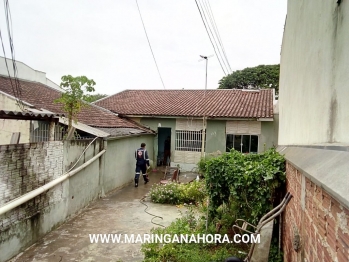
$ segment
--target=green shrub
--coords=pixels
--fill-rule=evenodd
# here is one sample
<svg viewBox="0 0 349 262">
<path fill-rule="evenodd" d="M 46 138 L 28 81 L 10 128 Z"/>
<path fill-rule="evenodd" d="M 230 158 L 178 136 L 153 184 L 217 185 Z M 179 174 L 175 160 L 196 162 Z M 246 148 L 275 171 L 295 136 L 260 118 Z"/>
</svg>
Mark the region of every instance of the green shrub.
<svg viewBox="0 0 349 262">
<path fill-rule="evenodd" d="M 149 193 L 153 202 L 170 204 L 193 203 L 198 204 L 202 217 L 195 216 L 191 210 L 186 216 L 176 220 L 169 227 L 152 229 L 151 234 L 218 234 L 232 234 L 231 226 L 237 218 L 242 218 L 256 225 L 261 216 L 272 210 L 275 194 L 285 183 L 285 159 L 273 149 L 261 154 L 251 154 L 245 155 L 233 150 L 218 157 L 202 159 L 198 166 L 205 179 L 201 181 L 195 181 L 186 185 L 171 183 L 164 185 L 154 185 Z M 230 256 L 245 257 L 239 254 L 239 250 L 246 251 L 247 246 L 243 247 L 235 244 L 181 243 L 171 243 L 167 244 L 155 243 L 146 243 L 141 246 L 145 256 L 145 262 L 156 262 L 167 261 L 180 262 L 223 261 Z M 283 255 L 279 256 L 277 245 L 273 244 L 270 253 L 270 261 L 277 262 L 282 260 Z M 210 211 L 210 217 L 207 230 L 206 229 L 206 211 Z M 205 198 L 209 198 L 209 206 L 206 205 Z"/>
<path fill-rule="evenodd" d="M 162 261 L 185 262 L 189 261 L 194 262 L 208 262 L 223 261 L 230 256 L 238 256 L 238 249 L 233 244 L 223 244 L 217 245 L 214 243 L 170 243 L 166 244 L 158 243 L 146 243 L 142 245 L 142 251 L 145 256 L 144 262 L 160 262 Z M 211 226 L 206 233 L 205 223 L 194 215 L 193 211 L 189 210 L 185 216 L 174 221 L 166 228 L 156 228 L 151 230 L 151 234 L 163 235 L 167 234 L 174 235 L 186 234 L 190 235 L 205 234 L 215 234 L 215 228 Z"/>
<path fill-rule="evenodd" d="M 188 184 L 184 184 L 180 185 L 181 190 L 182 188 L 183 196 L 183 203 L 198 202 L 202 201 L 205 197 L 207 194 L 205 183 L 205 182 L 201 180 L 202 181 L 194 181 Z"/>
<path fill-rule="evenodd" d="M 285 158 L 275 151 L 275 149 L 271 149 L 261 154 L 250 154 L 246 155 L 234 150 L 221 156 L 202 161 L 200 165 L 201 170 L 205 173 L 206 186 L 210 200 L 210 217 L 213 218 L 217 215 L 217 209 L 224 203 L 229 203 L 233 201 L 236 208 L 235 215 L 239 218 L 246 219 L 252 223 L 256 224 L 261 217 L 272 209 L 276 191 L 285 183 Z"/>
<path fill-rule="evenodd" d="M 174 183 L 169 183 L 165 185 L 161 185 L 157 184 L 153 185 L 150 191 L 150 196 L 152 201 L 156 203 L 167 204 L 179 204 L 180 195 L 181 193 L 178 184 Z"/>
<path fill-rule="evenodd" d="M 153 185 L 150 191 L 150 196 L 152 201 L 156 203 L 169 204 L 185 204 L 183 203 L 191 204 L 189 203 L 195 204 L 203 200 L 207 194 L 205 185 L 205 181 L 194 181 L 188 184 L 180 184 L 171 182 L 165 185 L 161 185 L 157 184 Z"/>
</svg>

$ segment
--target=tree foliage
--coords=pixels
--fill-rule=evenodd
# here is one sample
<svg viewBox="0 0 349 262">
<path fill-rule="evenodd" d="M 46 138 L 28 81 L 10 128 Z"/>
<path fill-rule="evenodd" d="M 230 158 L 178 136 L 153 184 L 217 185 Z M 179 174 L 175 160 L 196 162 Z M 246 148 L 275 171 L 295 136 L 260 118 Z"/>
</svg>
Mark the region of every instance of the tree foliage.
<svg viewBox="0 0 349 262">
<path fill-rule="evenodd" d="M 101 94 L 97 93 L 97 94 L 86 95 L 88 96 L 84 99 L 88 102 L 91 103 L 96 101 L 105 97 L 107 97 L 107 95 L 105 94 Z"/>
<path fill-rule="evenodd" d="M 279 77 L 280 65 L 278 64 L 276 65 L 261 65 L 254 67 L 250 68 L 246 68 L 242 70 L 238 70 L 222 78 L 219 82 L 219 89 L 258 89 L 275 88 L 276 94 L 278 94 L 279 84 Z"/>
<path fill-rule="evenodd" d="M 76 123 L 77 119 L 77 114 L 81 111 L 82 107 L 88 105 L 82 100 L 88 99 L 88 93 L 95 91 L 94 87 L 96 83 L 92 79 L 88 79 L 86 76 L 82 76 L 74 77 L 70 75 L 66 75 L 61 78 L 62 81 L 60 85 L 65 91 L 60 95 L 62 96 L 53 102 L 63 104 L 63 110 L 67 113 L 68 117 L 68 132 L 71 128 L 73 119 Z"/>
</svg>

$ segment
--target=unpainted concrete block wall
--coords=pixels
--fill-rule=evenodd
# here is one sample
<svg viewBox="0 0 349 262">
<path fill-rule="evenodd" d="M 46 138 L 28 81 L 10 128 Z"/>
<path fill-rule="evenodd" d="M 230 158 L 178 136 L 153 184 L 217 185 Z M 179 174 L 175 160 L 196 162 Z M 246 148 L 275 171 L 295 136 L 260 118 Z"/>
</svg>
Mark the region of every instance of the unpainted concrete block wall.
<svg viewBox="0 0 349 262">
<path fill-rule="evenodd" d="M 99 179 L 99 158 L 91 164 L 70 178 L 14 209 L 0 216 L 0 262 L 6 261 L 37 241 L 47 233 L 54 229 L 79 212 L 97 198 L 100 190 Z M 57 141 L 0 146 L 0 161 L 1 165 L 0 178 L 0 192 L 1 206 L 12 200 L 46 184 L 62 175 L 72 167 L 91 140 L 81 141 Z M 75 168 L 89 160 L 100 151 L 101 140 L 97 140 L 82 156 Z"/>
<path fill-rule="evenodd" d="M 149 148 L 153 148 L 154 136 L 147 135 L 108 141 L 107 152 L 76 174 L 53 188 L 22 205 L 0 216 L 0 262 L 6 261 L 36 242 L 46 234 L 77 214 L 100 196 L 124 185 L 132 181 L 134 177 L 135 163 L 134 152 L 144 141 Z M 69 170 L 76 161 L 81 157 L 74 169 L 79 167 L 101 151 L 106 142 L 98 138 L 82 155 L 82 153 L 92 140 L 60 141 L 0 146 L 0 206 L 57 178 Z M 150 150 L 149 157 L 153 160 L 153 154 Z"/>
<path fill-rule="evenodd" d="M 46 142 L 25 144 L 5 145 L 0 145 L 0 207 L 16 198 L 44 185 L 63 174 L 63 143 L 58 141 Z M 40 195 L 23 205 L 0 217 L 0 229 L 4 230 L 7 226 L 20 220 L 25 217 L 31 216 L 50 204 L 49 201 L 55 201 L 60 199 L 60 192 L 47 192 Z"/>
<path fill-rule="evenodd" d="M 336 200 L 327 192 L 306 177 L 288 161 L 286 166 L 287 180 L 287 189 L 293 196 L 284 213 L 283 234 L 283 243 L 284 261 L 308 261 L 306 262 L 328 261 L 349 262 L 349 210 Z"/>
</svg>

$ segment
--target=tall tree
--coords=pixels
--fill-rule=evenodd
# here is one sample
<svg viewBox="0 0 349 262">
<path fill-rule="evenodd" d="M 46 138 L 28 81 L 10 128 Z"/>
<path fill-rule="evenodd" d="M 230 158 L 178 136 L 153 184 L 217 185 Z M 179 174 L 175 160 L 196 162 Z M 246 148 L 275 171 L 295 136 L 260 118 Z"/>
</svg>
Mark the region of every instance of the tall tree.
<svg viewBox="0 0 349 262">
<path fill-rule="evenodd" d="M 279 84 L 279 77 L 280 65 L 278 64 L 276 65 L 261 65 L 254 67 L 250 68 L 246 68 L 242 70 L 238 70 L 222 78 L 219 82 L 219 89 L 258 89 L 275 88 L 276 94 L 278 94 Z"/>
<path fill-rule="evenodd" d="M 82 76 L 74 77 L 70 75 L 66 75 L 61 77 L 62 83 L 59 85 L 66 91 L 60 95 L 62 96 L 53 102 L 63 104 L 63 110 L 67 113 L 68 117 L 68 133 L 72 127 L 72 121 L 77 121 L 77 115 L 81 110 L 83 106 L 89 105 L 83 101 L 87 99 L 89 95 L 87 93 L 93 92 L 95 91 L 94 87 L 96 83 L 92 79 L 88 79 L 86 76 Z"/>
</svg>

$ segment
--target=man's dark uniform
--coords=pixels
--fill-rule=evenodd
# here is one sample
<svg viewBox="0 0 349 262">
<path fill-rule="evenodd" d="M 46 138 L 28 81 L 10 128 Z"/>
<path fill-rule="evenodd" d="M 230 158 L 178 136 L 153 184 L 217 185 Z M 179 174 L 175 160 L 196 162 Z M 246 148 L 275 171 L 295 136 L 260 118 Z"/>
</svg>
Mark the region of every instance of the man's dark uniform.
<svg viewBox="0 0 349 262">
<path fill-rule="evenodd" d="M 140 148 L 135 151 L 136 165 L 135 183 L 135 187 L 138 187 L 138 183 L 140 174 L 141 171 L 145 182 L 145 184 L 149 182 L 149 179 L 148 179 L 146 174 L 147 170 L 147 164 L 149 167 L 149 162 L 148 153 L 145 148 Z"/>
</svg>

